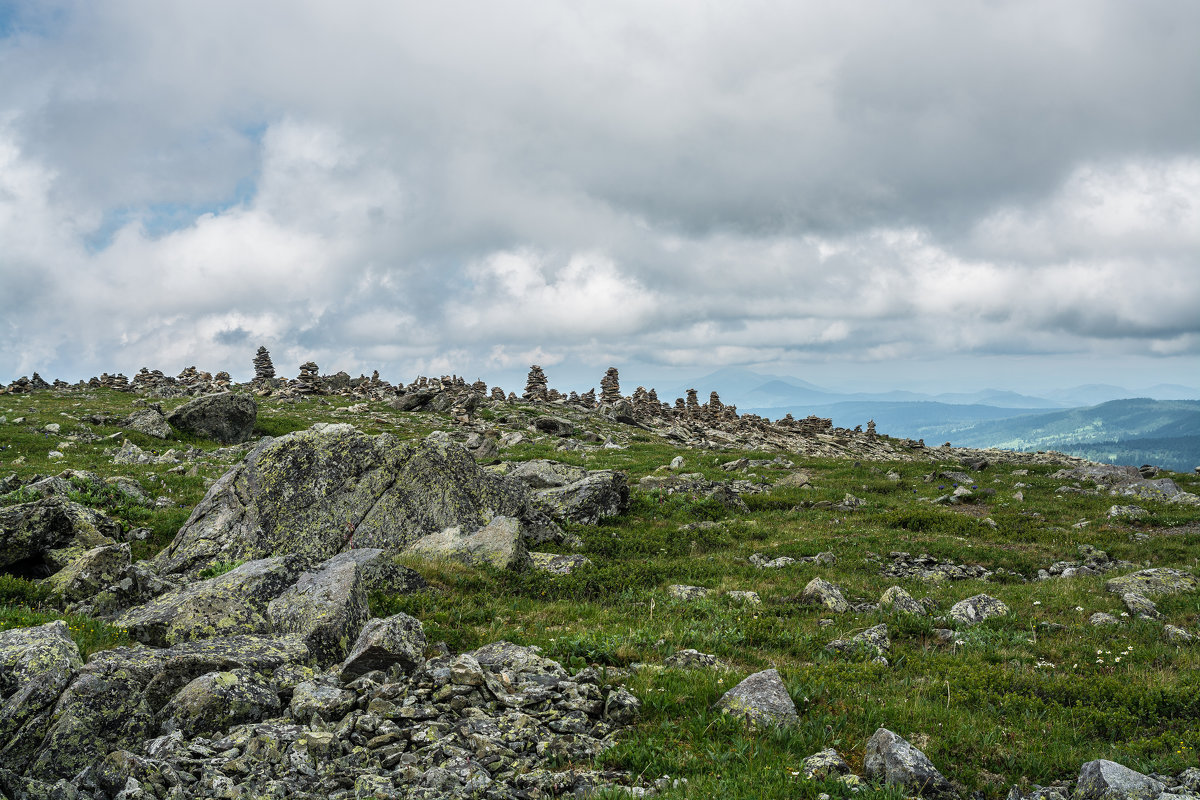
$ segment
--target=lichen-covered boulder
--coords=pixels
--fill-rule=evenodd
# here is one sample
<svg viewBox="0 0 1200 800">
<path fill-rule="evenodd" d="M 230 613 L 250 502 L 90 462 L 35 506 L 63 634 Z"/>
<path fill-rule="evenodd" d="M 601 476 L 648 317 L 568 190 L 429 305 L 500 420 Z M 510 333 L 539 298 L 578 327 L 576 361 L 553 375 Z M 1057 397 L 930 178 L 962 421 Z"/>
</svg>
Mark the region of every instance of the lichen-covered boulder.
<svg viewBox="0 0 1200 800">
<path fill-rule="evenodd" d="M 1085 763 L 1082 767 L 1072 799 L 1077 800 L 1152 800 L 1166 790 L 1166 786 L 1161 782 L 1114 762 L 1101 759 Z"/>
<path fill-rule="evenodd" d="M 325 563 L 319 570 L 304 573 L 294 585 L 269 603 L 267 615 L 276 633 L 297 635 L 304 641 L 317 663 L 324 666 L 342 661 L 369 617 L 366 591 L 356 562 L 341 560 L 331 564 Z"/>
<path fill-rule="evenodd" d="M 802 594 L 802 600 L 807 603 L 822 606 L 835 613 L 847 613 L 850 609 L 849 603 L 845 599 L 840 589 L 835 585 L 820 578 L 813 578 L 805 587 Z"/>
<path fill-rule="evenodd" d="M 340 674 L 343 680 L 348 680 L 373 670 L 385 670 L 398 664 L 406 671 L 410 671 L 422 661 L 426 640 L 420 621 L 401 613 L 384 619 L 371 619 L 363 627 L 356 642 L 341 667 Z"/>
<path fill-rule="evenodd" d="M 570 436 L 574 431 L 574 426 L 570 421 L 561 418 L 546 416 L 542 416 L 534 419 L 532 425 L 535 430 L 555 436 L 562 437 Z"/>
<path fill-rule="evenodd" d="M 950 609 L 949 618 L 960 625 L 967 626 L 974 625 L 989 618 L 1009 614 L 1009 607 L 998 599 L 985 594 L 979 594 L 958 602 Z"/>
<path fill-rule="evenodd" d="M 957 793 L 952 785 L 932 764 L 922 752 L 900 736 L 884 728 L 879 728 L 868 741 L 864 759 L 864 773 L 867 780 L 882 781 L 888 785 L 899 786 L 905 790 L 924 797 L 954 797 Z"/>
<path fill-rule="evenodd" d="M 594 563 L 585 556 L 578 554 L 565 555 L 552 553 L 531 551 L 529 554 L 533 568 L 553 575 L 566 575 L 572 573 L 575 569 Z"/>
<path fill-rule="evenodd" d="M 297 578 L 296 558 L 278 556 L 244 563 L 222 575 L 184 585 L 159 597 L 144 605 L 128 609 L 115 623 L 129 630 L 131 636 L 138 641 L 163 648 L 184 641 L 230 635 L 268 632 L 269 628 L 265 615 L 268 603 L 291 585 Z"/>
<path fill-rule="evenodd" d="M 456 526 L 475 531 L 499 514 L 519 519 L 523 536 L 529 541 L 560 540 L 563 532 L 537 507 L 525 486 L 480 468 L 463 447 L 430 439 L 411 445 L 386 434 L 368 436 L 347 425 L 328 425 L 323 428 L 297 432 L 257 444 L 240 464 L 216 481 L 170 545 L 155 560 L 162 574 L 194 574 L 212 563 L 293 553 L 313 565 L 349 548 L 379 548 L 395 554 L 423 536 Z"/>
<path fill-rule="evenodd" d="M 352 562 L 358 566 L 365 590 L 369 593 L 379 591 L 391 594 L 409 594 L 427 589 L 429 585 L 422 576 L 414 570 L 396 563 L 393 555 L 380 548 L 354 548 L 339 553 L 321 564 L 321 569 L 328 569 L 338 564 Z"/>
<path fill-rule="evenodd" d="M 47 579 L 46 584 L 69 605 L 92 597 L 102 589 L 119 581 L 124 577 L 132 561 L 129 543 L 120 543 L 100 546 L 86 551 L 65 567 Z"/>
<path fill-rule="evenodd" d="M 294 688 L 289 708 L 293 718 L 302 723 L 308 723 L 315 716 L 320 716 L 325 722 L 332 722 L 340 719 L 353 708 L 356 698 L 355 694 L 328 681 L 313 680 L 299 684 Z"/>
<path fill-rule="evenodd" d="M 624 473 L 610 470 L 598 470 L 590 473 L 583 479 L 560 487 L 543 489 L 535 492 L 538 503 L 555 519 L 582 524 L 593 525 L 604 519 L 621 515 L 628 510 L 630 493 L 628 482 Z"/>
<path fill-rule="evenodd" d="M 224 731 L 236 724 L 258 721 L 278 714 L 281 709 L 279 697 L 272 685 L 253 671 L 241 669 L 231 671 L 211 672 L 195 678 L 176 694 L 160 712 L 162 733 L 166 734 L 179 730 L 188 738 L 197 735 L 209 735 Z"/>
<path fill-rule="evenodd" d="M 825 648 L 830 651 L 846 654 L 861 654 L 869 656 L 879 663 L 887 664 L 886 655 L 890 650 L 891 644 L 886 624 L 880 624 L 860 632 L 848 639 L 837 639 L 830 642 Z"/>
<path fill-rule="evenodd" d="M 115 538 L 120 532 L 120 524 L 101 513 L 57 495 L 0 509 L 0 571 L 28 578 L 44 578 L 67 566 L 73 559 L 93 548 L 116 544 Z"/>
<path fill-rule="evenodd" d="M 847 774 L 851 772 L 849 765 L 835 749 L 829 748 L 809 756 L 802 760 L 800 772 L 809 780 L 822 781 L 828 778 Z"/>
<path fill-rule="evenodd" d="M 121 426 L 159 439 L 167 439 L 171 434 L 171 428 L 167 420 L 158 408 L 144 408 L 133 412 L 126 419 L 122 421 Z"/>
<path fill-rule="evenodd" d="M 78 648 L 70 636 L 66 623 L 60 620 L 39 626 L 0 631 L 0 731 L 0 762 L 19 771 L 27 765 L 48 729 L 50 714 L 60 695 L 83 664 Z"/>
<path fill-rule="evenodd" d="M 457 525 L 423 537 L 415 541 L 404 552 L 425 559 L 448 559 L 474 566 L 490 566 L 501 570 L 522 571 L 529 569 L 532 564 L 521 531 L 519 521 L 514 518 L 499 516 L 477 531 L 467 532 Z"/>
<path fill-rule="evenodd" d="M 1136 593 L 1144 596 L 1165 595 L 1193 591 L 1197 588 L 1196 578 L 1190 573 L 1180 569 L 1164 568 L 1151 568 L 1110 579 L 1105 584 L 1105 590 L 1118 594 Z"/>
<path fill-rule="evenodd" d="M 796 721 L 798 716 L 795 706 L 777 670 L 769 669 L 749 676 L 724 694 L 715 705 L 725 712 L 741 717 L 754 724 L 788 724 Z"/>
<path fill-rule="evenodd" d="M 180 430 L 193 435 L 227 444 L 234 444 L 247 441 L 251 438 L 257 415 L 257 404 L 251 395 L 226 392 L 198 397 L 177 408 L 167 416 L 166 421 Z"/>
<path fill-rule="evenodd" d="M 531 489 L 536 490 L 566 486 L 586 478 L 589 472 L 586 468 L 545 459 L 537 459 L 523 462 L 504 462 L 492 470 L 520 481 Z"/>
<path fill-rule="evenodd" d="M 900 586 L 892 586 L 884 592 L 879 601 L 881 609 L 902 613 L 924 616 L 926 612 L 922 605 Z"/>
<path fill-rule="evenodd" d="M 533 646 L 523 646 L 502 640 L 485 645 L 470 653 L 482 667 L 493 672 L 508 672 L 519 675 L 526 673 L 550 674 L 564 678 L 568 675 L 559 662 L 541 656 L 541 648 Z"/>
</svg>

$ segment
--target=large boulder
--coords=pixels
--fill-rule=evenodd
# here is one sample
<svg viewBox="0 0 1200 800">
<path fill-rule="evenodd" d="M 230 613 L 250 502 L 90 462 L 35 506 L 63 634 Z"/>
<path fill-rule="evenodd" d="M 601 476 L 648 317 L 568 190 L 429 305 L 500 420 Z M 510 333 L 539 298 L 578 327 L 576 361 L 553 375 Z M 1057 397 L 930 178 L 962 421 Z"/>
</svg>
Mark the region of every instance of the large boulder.
<svg viewBox="0 0 1200 800">
<path fill-rule="evenodd" d="M 802 599 L 805 603 L 822 606 L 835 613 L 846 613 L 850 610 L 850 606 L 837 586 L 820 578 L 813 578 L 805 587 L 802 594 Z"/>
<path fill-rule="evenodd" d="M 167 439 L 171 434 L 171 429 L 167 420 L 157 407 L 138 409 L 121 422 L 123 427 L 160 439 Z"/>
<path fill-rule="evenodd" d="M 1082 767 L 1073 796 L 1073 800 L 1152 800 L 1166 790 L 1166 786 L 1161 782 L 1114 762 L 1101 759 L 1085 763 Z"/>
<path fill-rule="evenodd" d="M 24 770 L 49 726 L 51 712 L 60 695 L 83 664 L 78 648 L 71 637 L 66 623 L 61 620 L 34 627 L 0 631 L 0 706 L 0 762 L 12 769 Z"/>
<path fill-rule="evenodd" d="M 509 517 L 496 517 L 484 527 L 472 533 L 466 532 L 456 526 L 422 537 L 407 548 L 406 553 L 427 559 L 447 559 L 475 566 L 491 566 L 501 570 L 522 571 L 529 569 L 532 562 L 522 537 L 518 521 Z"/>
<path fill-rule="evenodd" d="M 268 604 L 296 581 L 298 574 L 296 559 L 284 555 L 247 562 L 219 576 L 189 583 L 156 598 L 147 604 L 128 609 L 115 623 L 127 629 L 133 638 L 146 644 L 163 647 L 192 640 L 251 633 L 266 633 L 271 629 L 265 615 Z"/>
<path fill-rule="evenodd" d="M 120 525 L 103 514 L 56 495 L 39 500 L 0 509 L 0 571 L 26 578 L 44 578 L 56 572 L 91 548 L 117 544 L 114 538 L 120 534 Z"/>
<path fill-rule="evenodd" d="M 267 615 L 276 633 L 298 635 L 303 639 L 317 663 L 324 666 L 343 660 L 369 617 L 366 592 L 357 563 L 344 559 L 331 564 L 327 562 L 317 571 L 302 574 L 295 584 L 268 604 Z"/>
<path fill-rule="evenodd" d="M 345 424 L 298 432 L 259 443 L 240 464 L 216 482 L 193 512 L 170 546 L 154 559 L 162 574 L 194 574 L 212 563 L 294 553 L 313 565 L 349 548 L 370 547 L 396 553 L 423 536 L 456 526 L 473 532 L 498 514 L 519 519 L 523 536 L 530 541 L 560 540 L 563 532 L 539 509 L 523 485 L 484 470 L 458 445 L 430 440 L 408 445 L 387 434 L 371 437 Z"/>
<path fill-rule="evenodd" d="M 1183 570 L 1167 568 L 1151 568 L 1108 580 L 1105 584 L 1106 591 L 1119 594 L 1136 593 L 1145 596 L 1173 594 L 1194 591 L 1197 587 L 1196 578 L 1190 573 Z"/>
<path fill-rule="evenodd" d="M 224 392 L 195 398 L 171 412 L 167 417 L 167 422 L 182 431 L 202 438 L 214 440 L 226 444 L 234 444 L 247 441 L 251 438 L 257 415 L 257 404 L 251 395 Z"/>
<path fill-rule="evenodd" d="M 280 699 L 273 686 L 254 672 L 243 668 L 229 671 L 213 671 L 195 678 L 180 690 L 160 712 L 162 733 L 169 733 L 178 730 L 189 738 L 196 735 L 210 735 L 224 731 L 234 725 L 247 722 L 256 722 L 279 713 L 281 709 Z"/>
<path fill-rule="evenodd" d="M 534 493 L 538 501 L 554 519 L 582 524 L 594 525 L 603 519 L 617 516 L 628 510 L 630 491 L 625 474 L 617 471 L 600 470 L 589 473 L 585 478 L 564 486 L 540 490 Z"/>
<path fill-rule="evenodd" d="M 749 676 L 724 694 L 715 705 L 726 713 L 741 717 L 754 724 L 785 724 L 797 721 L 798 715 L 794 704 L 777 670 L 769 669 Z"/>
<path fill-rule="evenodd" d="M 380 548 L 354 548 L 342 552 L 327 560 L 320 566 L 324 570 L 343 563 L 353 563 L 358 566 L 364 588 L 368 593 L 378 591 L 390 594 L 409 594 L 427 589 L 428 584 L 421 575 L 414 570 L 396 563 L 393 556 Z"/>
<path fill-rule="evenodd" d="M 957 795 L 952 784 L 937 770 L 922 752 L 900 736 L 884 728 L 879 728 L 868 741 L 864 761 L 864 775 L 869 780 L 882 781 L 888 785 L 901 787 L 907 792 L 926 797 L 952 797 Z"/>
</svg>

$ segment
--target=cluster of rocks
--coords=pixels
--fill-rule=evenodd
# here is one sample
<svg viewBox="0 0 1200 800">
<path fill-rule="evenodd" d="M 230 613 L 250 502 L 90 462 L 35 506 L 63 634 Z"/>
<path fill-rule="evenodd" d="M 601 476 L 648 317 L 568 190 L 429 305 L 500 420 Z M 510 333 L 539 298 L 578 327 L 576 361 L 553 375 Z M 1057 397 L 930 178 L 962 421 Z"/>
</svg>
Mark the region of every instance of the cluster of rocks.
<svg viewBox="0 0 1200 800">
<path fill-rule="evenodd" d="M 888 577 L 936 581 L 947 580 L 953 581 L 964 580 L 984 580 L 996 573 L 980 565 L 956 564 L 951 561 L 939 559 L 924 553 L 915 556 L 903 551 L 894 551 L 887 554 L 891 562 L 881 565 L 880 574 Z"/>
<path fill-rule="evenodd" d="M 35 371 L 32 378 L 23 376 L 11 382 L 6 386 L 0 385 L 0 394 L 22 394 L 51 388 L 51 384 L 48 383 Z"/>
<path fill-rule="evenodd" d="M 1089 463 L 1085 462 L 1053 473 L 1050 477 L 1057 480 L 1068 480 L 1091 483 L 1094 488 L 1090 490 L 1083 489 L 1077 485 L 1059 487 L 1055 493 L 1083 492 L 1104 493 L 1114 497 L 1134 498 L 1189 505 L 1200 505 L 1200 495 L 1184 492 L 1171 478 L 1157 478 L 1158 470 L 1152 466 L 1138 467 Z M 1127 513 L 1112 516 L 1137 516 L 1136 512 Z"/>
<path fill-rule="evenodd" d="M 1133 569 L 1136 565 L 1131 562 L 1113 559 L 1104 551 L 1098 549 L 1091 545 L 1084 544 L 1077 547 L 1081 559 L 1074 561 L 1059 561 L 1047 568 L 1038 570 L 1036 580 L 1046 580 L 1057 577 L 1066 578 L 1078 576 L 1093 576 L 1116 570 L 1124 570 Z"/>
<path fill-rule="evenodd" d="M 610 746 L 618 730 L 639 718 L 640 702 L 626 690 L 602 684 L 596 670 L 585 670 L 573 676 L 537 650 L 501 641 L 455 657 L 427 646 L 420 622 L 403 614 L 358 624 L 343 657 L 332 662 L 296 636 L 232 635 L 183 642 L 167 647 L 119 648 L 98 653 L 84 664 L 64 622 L 0 632 L 0 663 L 5 667 L 5 744 L 1 745 L 0 791 L 11 797 L 393 797 L 416 798 L 469 797 L 520 798 L 597 790 L 629 776 L 586 770 L 561 770 L 557 764 L 588 762 Z"/>
</svg>

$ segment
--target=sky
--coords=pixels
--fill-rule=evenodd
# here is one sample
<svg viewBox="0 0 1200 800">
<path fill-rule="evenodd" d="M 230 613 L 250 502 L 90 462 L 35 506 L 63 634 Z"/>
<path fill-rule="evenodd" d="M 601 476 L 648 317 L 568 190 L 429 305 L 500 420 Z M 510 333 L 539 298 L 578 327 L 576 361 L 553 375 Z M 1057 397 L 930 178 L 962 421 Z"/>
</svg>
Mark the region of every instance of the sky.
<svg viewBox="0 0 1200 800">
<path fill-rule="evenodd" d="M 311 358 L 325 372 L 380 373 L 393 382 L 452 373 L 519 391 L 530 363 L 543 365 L 553 387 L 585 389 L 616 365 L 626 391 L 738 366 L 848 389 L 974 390 L 989 387 L 1031 392 L 1083 383 L 1200 385 L 1200 7 L 1190 0 L 776 2 L 740 1 L 411 2 L 0 0 L 0 382 L 34 372 L 71 381 L 146 366 L 173 374 L 190 365 L 248 380 L 254 351 L 265 344 L 285 377 Z"/>
</svg>

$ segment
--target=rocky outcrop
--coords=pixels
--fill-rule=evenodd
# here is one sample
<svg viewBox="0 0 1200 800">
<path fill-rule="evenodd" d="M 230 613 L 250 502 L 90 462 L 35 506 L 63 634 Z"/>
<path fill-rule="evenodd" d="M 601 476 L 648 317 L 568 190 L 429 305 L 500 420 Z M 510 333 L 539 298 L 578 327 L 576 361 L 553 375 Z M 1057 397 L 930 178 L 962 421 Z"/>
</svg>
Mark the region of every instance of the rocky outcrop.
<svg viewBox="0 0 1200 800">
<path fill-rule="evenodd" d="M 19 771 L 27 765 L 48 728 L 55 703 L 74 675 L 83 665 L 79 650 L 71 637 L 66 623 L 60 620 L 35 627 L 0 631 L 0 699 L 0 763 Z"/>
<path fill-rule="evenodd" d="M 257 404 L 251 395 L 224 392 L 195 398 L 168 414 L 167 422 L 182 431 L 206 439 L 210 439 L 226 444 L 234 444 L 248 441 L 251 437 L 257 416 Z"/>
<path fill-rule="evenodd" d="M 39 578 L 51 576 L 90 549 L 117 544 L 114 538 L 120 534 L 120 525 L 101 513 L 56 495 L 39 500 L 0 509 L 0 571 L 28 578 Z"/>
<path fill-rule="evenodd" d="M 1101 759 L 1085 763 L 1082 767 L 1077 782 L 1073 800 L 1153 800 L 1166 790 L 1165 784 L 1115 762 Z"/>
<path fill-rule="evenodd" d="M 1144 596 L 1163 595 L 1194 591 L 1197 587 L 1196 578 L 1184 570 L 1167 568 L 1152 568 L 1107 580 L 1104 587 L 1107 591 L 1118 594 L 1136 593 Z"/>
<path fill-rule="evenodd" d="M 369 616 L 366 590 L 358 565 L 352 561 L 331 559 L 318 570 L 302 574 L 296 583 L 268 603 L 266 616 L 276 634 L 292 634 L 301 638 L 318 664 L 324 666 L 343 660 Z"/>
<path fill-rule="evenodd" d="M 259 443 L 240 464 L 214 484 L 167 549 L 154 560 L 163 574 L 194 574 L 212 563 L 293 553 L 313 565 L 351 547 L 374 547 L 395 554 L 425 535 L 456 526 L 467 532 L 477 530 L 498 514 L 518 519 L 524 539 L 535 542 L 560 539 L 563 533 L 535 504 L 524 486 L 481 469 L 467 452 L 457 445 L 428 440 L 414 444 L 403 443 L 389 435 L 368 436 L 348 425 L 328 425 Z"/>
</svg>

